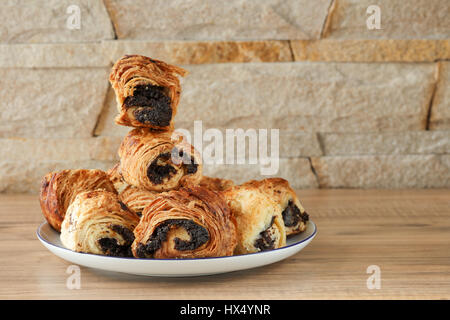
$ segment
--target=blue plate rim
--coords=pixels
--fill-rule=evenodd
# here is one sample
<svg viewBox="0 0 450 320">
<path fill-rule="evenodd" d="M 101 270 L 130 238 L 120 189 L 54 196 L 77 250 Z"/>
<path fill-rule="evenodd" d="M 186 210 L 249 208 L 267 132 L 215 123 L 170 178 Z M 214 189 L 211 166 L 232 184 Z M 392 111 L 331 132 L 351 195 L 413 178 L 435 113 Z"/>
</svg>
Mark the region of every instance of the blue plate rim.
<svg viewBox="0 0 450 320">
<path fill-rule="evenodd" d="M 41 230 L 44 225 L 49 225 L 47 221 L 42 222 L 38 227 L 36 231 L 36 235 L 40 241 L 44 242 L 53 247 L 73 253 L 78 254 L 97 257 L 103 259 L 125 260 L 140 261 L 196 261 L 207 260 L 228 259 L 251 256 L 256 255 L 269 254 L 275 251 L 281 251 L 296 246 L 313 238 L 317 233 L 317 225 L 313 221 L 309 220 L 307 224 L 312 224 L 314 229 L 311 235 L 306 238 L 292 244 L 283 247 L 261 252 L 250 253 L 239 255 L 216 257 L 190 258 L 176 259 L 163 259 L 145 258 L 123 257 L 117 257 L 102 255 L 80 252 L 76 252 L 64 247 L 59 246 L 52 243 L 43 238 L 40 233 Z M 58 231 L 52 230 L 56 233 Z"/>
</svg>

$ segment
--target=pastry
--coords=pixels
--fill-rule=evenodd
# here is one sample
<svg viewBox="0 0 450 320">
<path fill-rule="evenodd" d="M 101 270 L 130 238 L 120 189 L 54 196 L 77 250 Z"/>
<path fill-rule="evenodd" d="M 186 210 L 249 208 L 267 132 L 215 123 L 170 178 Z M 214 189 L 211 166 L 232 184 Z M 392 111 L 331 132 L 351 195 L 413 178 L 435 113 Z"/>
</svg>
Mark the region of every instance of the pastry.
<svg viewBox="0 0 450 320">
<path fill-rule="evenodd" d="M 136 187 L 129 185 L 119 194 L 119 198 L 121 202 L 125 204 L 130 210 L 134 212 L 141 217 L 143 209 L 159 195 L 159 193 L 154 191 L 150 191 L 145 189 Z"/>
<path fill-rule="evenodd" d="M 283 219 L 286 229 L 287 236 L 303 232 L 306 228 L 307 221 L 309 220 L 309 216 L 301 204 L 294 190 L 290 186 L 287 180 L 280 178 L 269 178 L 259 181 L 253 181 L 252 184 L 257 185 L 265 192 L 268 193 L 271 198 L 281 206 Z"/>
<path fill-rule="evenodd" d="M 282 247 L 286 245 L 286 232 L 282 216 L 282 211 L 280 205 L 273 200 L 270 196 L 253 183 L 245 183 L 245 184 L 233 187 L 223 192 L 223 194 L 236 220 L 237 231 L 238 235 L 238 243 L 235 252 L 237 254 L 244 254 L 270 250 Z"/>
<path fill-rule="evenodd" d="M 125 189 L 129 186 L 124 180 L 122 176 L 120 167 L 120 163 L 117 163 L 117 164 L 106 172 L 109 178 L 114 185 L 114 186 L 116 190 L 119 194 Z"/>
<path fill-rule="evenodd" d="M 100 170 L 95 170 L 79 169 L 77 170 L 66 170 L 48 173 L 42 180 L 40 192 L 40 203 L 43 214 L 48 222 L 55 230 L 60 231 L 62 222 L 66 213 L 67 208 L 79 192 L 86 191 L 90 191 L 98 189 L 104 189 L 108 191 L 116 193 L 113 183 L 109 179 L 106 173 Z"/>
<path fill-rule="evenodd" d="M 135 240 L 132 246 L 133 256 L 140 258 L 155 258 L 159 259 L 170 258 L 193 258 L 227 256 L 232 255 L 237 243 L 235 223 L 222 195 L 216 192 L 195 186 L 167 192 L 161 194 L 144 209 L 140 222 L 134 231 Z"/>
<path fill-rule="evenodd" d="M 226 190 L 234 186 L 234 182 L 231 180 L 210 177 L 206 176 L 202 176 L 201 181 L 200 179 L 199 185 L 208 189 L 221 192 Z"/>
<path fill-rule="evenodd" d="M 109 80 L 115 92 L 119 114 L 114 121 L 120 125 L 139 127 L 147 127 L 157 129 L 169 129 L 173 128 L 173 119 L 177 111 L 181 90 L 180 84 L 178 76 L 183 76 L 187 73 L 184 69 L 168 64 L 164 62 L 139 55 L 126 55 L 117 61 L 114 65 L 111 72 Z"/>
<path fill-rule="evenodd" d="M 136 187 L 143 188 L 152 191 L 165 191 L 178 188 L 181 184 L 198 183 L 201 177 L 202 166 L 200 162 L 201 158 L 197 151 L 190 144 L 185 141 L 184 137 L 174 132 L 164 132 L 152 131 L 145 128 L 131 130 L 124 139 L 119 149 L 120 165 L 122 176 L 125 182 Z"/>
<path fill-rule="evenodd" d="M 72 251 L 104 255 L 124 257 L 131 257 L 131 251 L 130 247 L 134 239 L 133 231 L 139 221 L 139 217 L 134 213 L 126 209 L 120 202 L 116 194 L 105 190 L 96 190 L 94 191 L 87 191 L 79 193 L 69 207 L 61 227 L 61 233 L 60 238 L 63 245 Z"/>
</svg>

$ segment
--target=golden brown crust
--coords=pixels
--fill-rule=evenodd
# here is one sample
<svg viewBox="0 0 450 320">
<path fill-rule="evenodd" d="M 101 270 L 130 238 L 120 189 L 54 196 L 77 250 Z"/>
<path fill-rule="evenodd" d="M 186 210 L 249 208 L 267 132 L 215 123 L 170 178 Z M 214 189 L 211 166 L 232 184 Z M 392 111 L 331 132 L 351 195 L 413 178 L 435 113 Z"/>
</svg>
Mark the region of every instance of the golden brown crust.
<svg viewBox="0 0 450 320">
<path fill-rule="evenodd" d="M 120 201 L 124 203 L 130 210 L 141 216 L 143 211 L 145 207 L 151 203 L 159 194 L 158 192 L 146 190 L 146 189 L 134 187 L 130 185 L 124 189 L 119 195 Z"/>
<path fill-rule="evenodd" d="M 279 248 L 285 246 L 286 242 L 286 232 L 283 220 L 281 207 L 266 193 L 252 183 L 245 183 L 245 184 L 233 187 L 223 192 L 223 194 L 236 220 L 238 236 L 238 244 L 235 251 L 236 254 L 243 254 L 269 250 Z"/>
<path fill-rule="evenodd" d="M 173 129 L 173 119 L 177 111 L 181 90 L 180 83 L 178 77 L 187 74 L 186 70 L 166 63 L 162 61 L 139 55 L 126 55 L 117 61 L 113 67 L 109 79 L 111 84 L 115 91 L 118 110 L 119 114 L 115 120 L 117 124 L 121 125 L 137 127 L 148 127 L 158 129 Z M 134 112 L 137 106 L 125 106 L 125 98 L 133 96 L 137 86 L 145 86 L 150 85 L 162 87 L 170 100 L 171 118 L 169 125 L 161 125 L 138 121 L 135 116 Z"/>
<path fill-rule="evenodd" d="M 48 222 L 55 230 L 60 231 L 62 222 L 65 216 L 67 209 L 78 193 L 85 191 L 90 191 L 98 189 L 104 189 L 111 192 L 116 193 L 113 183 L 109 179 L 106 173 L 100 170 L 77 169 L 79 170 L 64 170 L 57 172 L 48 173 L 42 180 L 40 192 L 40 203 L 43 214 Z"/>
<path fill-rule="evenodd" d="M 124 180 L 122 176 L 120 166 L 120 162 L 111 168 L 106 172 L 109 178 L 114 185 L 114 186 L 116 190 L 119 194 L 125 189 L 129 186 Z"/>
<path fill-rule="evenodd" d="M 167 132 L 153 131 L 143 128 L 130 131 L 124 139 L 119 149 L 121 173 L 123 178 L 127 183 L 136 187 L 143 188 L 152 191 L 165 191 L 178 188 L 181 184 L 198 183 L 202 174 L 202 169 L 201 158 L 198 152 L 178 134 L 172 131 Z"/>
<path fill-rule="evenodd" d="M 132 248 L 134 257 L 161 258 L 193 258 L 227 256 L 232 255 L 237 242 L 235 222 L 227 205 L 222 195 L 216 192 L 199 187 L 191 187 L 160 194 L 152 203 L 145 208 L 140 222 L 134 231 L 135 239 Z"/>
<path fill-rule="evenodd" d="M 286 228 L 286 234 L 289 236 L 305 231 L 309 217 L 299 200 L 294 190 L 290 186 L 287 180 L 280 178 L 268 178 L 259 181 L 253 180 L 245 183 L 244 185 L 258 188 L 269 195 L 273 200 L 281 206 L 283 218 Z"/>
<path fill-rule="evenodd" d="M 202 177 L 199 183 L 200 186 L 206 188 L 210 190 L 222 192 L 234 186 L 234 182 L 231 180 L 210 177 L 206 176 L 202 176 Z"/>
<path fill-rule="evenodd" d="M 139 221 L 139 216 L 123 207 L 119 200 L 117 194 L 101 189 L 99 190 L 82 192 L 78 194 L 70 205 L 61 227 L 61 241 L 65 247 L 74 251 L 88 253 L 116 256 L 131 256 L 131 245 L 134 240 L 133 231 Z"/>
</svg>

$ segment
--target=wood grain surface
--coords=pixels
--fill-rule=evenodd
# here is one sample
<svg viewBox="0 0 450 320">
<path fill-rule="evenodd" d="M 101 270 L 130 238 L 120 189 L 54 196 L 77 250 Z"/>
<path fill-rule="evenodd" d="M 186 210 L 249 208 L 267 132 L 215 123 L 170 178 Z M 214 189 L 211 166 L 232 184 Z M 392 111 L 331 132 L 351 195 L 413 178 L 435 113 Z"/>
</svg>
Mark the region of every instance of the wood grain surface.
<svg viewBox="0 0 450 320">
<path fill-rule="evenodd" d="M 126 275 L 81 267 L 81 288 L 71 290 L 65 285 L 69 275 L 66 271 L 70 263 L 55 256 L 41 245 L 35 234 L 36 228 L 44 220 L 41 214 L 37 196 L 25 195 L 0 195 L 0 299 L 269 299 L 443 299 L 450 299 L 450 190 L 300 190 L 298 193 L 307 211 L 318 226 L 318 235 L 307 248 L 292 257 L 275 264 L 255 269 L 219 275 L 190 278 L 157 278 Z M 369 276 L 366 272 L 369 265 L 378 265 L 381 271 L 381 288 L 369 290 L 365 282 Z"/>
</svg>

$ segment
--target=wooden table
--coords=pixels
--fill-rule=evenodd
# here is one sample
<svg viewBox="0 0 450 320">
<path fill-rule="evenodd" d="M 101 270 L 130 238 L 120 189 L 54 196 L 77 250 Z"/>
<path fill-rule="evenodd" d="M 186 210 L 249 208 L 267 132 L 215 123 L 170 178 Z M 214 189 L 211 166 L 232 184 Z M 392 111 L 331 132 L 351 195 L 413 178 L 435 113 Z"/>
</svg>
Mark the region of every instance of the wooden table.
<svg viewBox="0 0 450 320">
<path fill-rule="evenodd" d="M 293 257 L 275 264 L 255 269 L 219 275 L 190 278 L 156 278 L 135 276 L 102 271 L 81 267 L 81 290 L 67 290 L 66 282 L 69 275 L 66 271 L 70 263 L 55 256 L 44 248 L 36 238 L 35 231 L 42 220 L 37 196 L 25 195 L 0 195 L 0 299 L 226 299 L 388 299 L 395 298 L 450 299 L 450 190 L 300 190 L 298 194 L 312 219 L 318 226 L 318 234 L 310 245 Z M 366 282 L 369 275 L 366 268 L 371 265 L 379 266 L 381 273 L 381 289 L 368 289 Z"/>
</svg>

